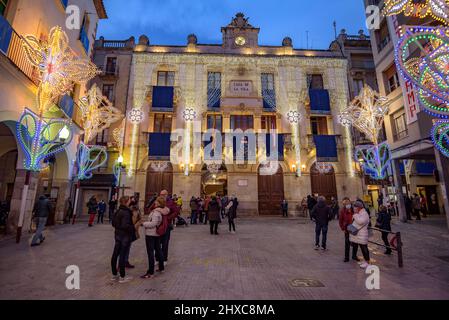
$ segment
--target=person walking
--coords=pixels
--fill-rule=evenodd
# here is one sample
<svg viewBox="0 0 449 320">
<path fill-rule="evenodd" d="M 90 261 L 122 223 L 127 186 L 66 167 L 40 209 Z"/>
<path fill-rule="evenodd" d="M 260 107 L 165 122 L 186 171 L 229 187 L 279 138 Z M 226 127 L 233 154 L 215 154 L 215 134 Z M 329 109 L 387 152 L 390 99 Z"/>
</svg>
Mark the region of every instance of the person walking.
<svg viewBox="0 0 449 320">
<path fill-rule="evenodd" d="M 111 265 L 113 277 L 112 278 L 113 281 L 117 280 L 121 283 L 129 282 L 132 278 L 126 276 L 126 256 L 133 237 L 135 234 L 135 228 L 132 219 L 132 212 L 129 207 L 130 201 L 129 195 L 121 197 L 119 202 L 120 204 L 119 208 L 114 217 L 112 224 L 115 230 L 114 239 L 115 237 L 115 244 L 111 260 Z M 119 275 L 117 269 L 117 262 L 118 260 L 119 271 Z"/>
<path fill-rule="evenodd" d="M 204 209 L 204 224 L 207 225 L 208 221 L 208 216 L 209 204 L 211 200 L 211 197 L 208 195 L 205 196 L 203 211 Z"/>
<path fill-rule="evenodd" d="M 198 206 L 198 202 L 197 200 L 193 195 L 190 201 L 191 217 L 191 225 L 196 224 L 197 224 L 197 218 Z"/>
<path fill-rule="evenodd" d="M 38 200 L 35 204 L 33 208 L 33 217 L 37 226 L 36 232 L 32 239 L 31 243 L 31 247 L 37 246 L 43 243 L 45 239 L 43 232 L 46 226 L 47 220 L 52 208 L 49 200 L 45 195 L 41 195 Z"/>
<path fill-rule="evenodd" d="M 328 229 L 328 224 L 332 217 L 332 212 L 330 208 L 326 203 L 326 199 L 320 195 L 317 205 L 312 209 L 311 216 L 312 220 L 316 222 L 315 235 L 315 250 L 320 250 L 320 235 L 322 234 L 321 250 L 326 250 L 327 235 Z"/>
<path fill-rule="evenodd" d="M 237 213 L 238 205 L 239 205 L 238 198 L 234 195 L 232 196 L 233 200 L 233 207 L 234 219 L 238 218 L 237 217 Z"/>
<path fill-rule="evenodd" d="M 169 244 L 171 236 L 171 231 L 174 229 L 173 224 L 176 220 L 180 213 L 180 209 L 169 195 L 167 190 L 162 190 L 159 195 L 164 198 L 166 202 L 165 206 L 169 209 L 169 213 L 167 215 L 168 223 L 168 227 L 166 233 L 161 237 L 161 241 L 162 255 L 164 260 L 166 266 L 168 262 L 169 250 Z"/>
<path fill-rule="evenodd" d="M 73 216 L 73 207 L 72 202 L 70 198 L 68 198 L 65 203 L 65 211 L 64 209 L 65 214 L 64 219 L 64 223 L 69 224 Z"/>
<path fill-rule="evenodd" d="M 220 222 L 221 224 L 221 206 L 220 208 L 221 203 L 218 202 L 216 197 L 214 196 L 213 196 L 209 204 L 208 221 L 209 219 L 210 227 L 210 231 L 211 235 L 218 235 L 218 226 Z"/>
<path fill-rule="evenodd" d="M 106 203 L 102 199 L 98 204 L 98 213 L 97 224 L 99 224 L 101 222 L 102 225 L 104 222 L 104 214 L 106 210 Z"/>
<path fill-rule="evenodd" d="M 117 200 L 116 200 L 113 198 L 111 198 L 111 199 L 108 204 L 109 204 L 109 223 L 112 223 L 113 218 L 116 210 L 117 204 Z"/>
<path fill-rule="evenodd" d="M 365 261 L 360 264 L 360 268 L 367 268 L 370 263 L 370 257 L 368 247 L 368 241 L 369 235 L 368 226 L 370 222 L 369 216 L 362 202 L 356 201 L 353 205 L 354 210 L 352 226 L 357 230 L 358 230 L 356 234 L 350 234 L 350 240 L 353 245 L 353 255 L 357 255 L 358 247 L 360 247 Z"/>
<path fill-rule="evenodd" d="M 407 220 L 412 220 L 413 202 L 409 196 L 407 194 L 404 199 L 405 203 L 406 214 Z"/>
<path fill-rule="evenodd" d="M 157 228 L 161 225 L 164 213 L 167 216 L 170 210 L 166 206 L 166 199 L 161 196 L 156 199 L 155 204 L 156 208 L 152 210 L 148 218 L 148 221 L 143 223 L 143 227 L 145 228 L 145 235 L 146 247 L 148 259 L 148 270 L 141 278 L 145 279 L 149 279 L 154 277 L 155 267 L 155 256 L 158 262 L 159 272 L 164 272 L 164 258 L 162 253 L 161 244 L 161 237 L 157 232 Z"/>
<path fill-rule="evenodd" d="M 234 234 L 236 233 L 235 220 L 234 205 L 233 200 L 235 200 L 231 197 L 228 202 L 228 204 L 225 209 L 228 218 L 229 230 L 230 233 Z"/>
<path fill-rule="evenodd" d="M 348 225 L 351 225 L 353 220 L 353 209 L 349 198 L 345 197 L 342 202 L 343 206 L 339 213 L 339 225 L 341 229 L 344 233 L 345 239 L 345 251 L 344 262 L 349 262 L 349 258 L 350 250 L 351 245 L 349 237 L 349 233 L 347 230 Z M 358 261 L 357 255 L 355 250 L 352 250 L 352 259 Z"/>
<path fill-rule="evenodd" d="M 416 214 L 416 220 L 419 221 L 421 220 L 421 214 L 420 216 L 421 206 L 421 200 L 419 196 L 415 193 L 412 202 L 413 200 L 413 211 L 415 216 Z"/>
<path fill-rule="evenodd" d="M 376 222 L 376 227 L 381 230 L 382 235 L 382 239 L 386 247 L 386 251 L 385 252 L 386 255 L 390 255 L 392 252 L 388 239 L 389 231 L 391 232 L 391 215 L 390 213 L 384 205 L 380 205 L 378 215 Z"/>
<path fill-rule="evenodd" d="M 339 210 L 340 210 L 339 206 L 338 201 L 335 197 L 331 197 L 331 202 L 332 218 L 335 219 L 339 220 Z"/>
<path fill-rule="evenodd" d="M 288 217 L 288 201 L 285 199 L 283 199 L 283 201 L 281 203 L 282 216 L 284 217 Z"/>
<path fill-rule="evenodd" d="M 423 213 L 423 217 L 426 218 L 427 218 L 428 209 L 427 204 L 427 200 L 423 193 L 420 193 L 421 212 Z"/>
<path fill-rule="evenodd" d="M 98 206 L 97 199 L 96 201 L 96 196 L 92 196 L 88 202 L 87 204 L 88 212 L 89 216 L 90 214 L 88 225 L 90 227 L 92 227 L 95 219 L 95 215 L 97 214 Z"/>
</svg>

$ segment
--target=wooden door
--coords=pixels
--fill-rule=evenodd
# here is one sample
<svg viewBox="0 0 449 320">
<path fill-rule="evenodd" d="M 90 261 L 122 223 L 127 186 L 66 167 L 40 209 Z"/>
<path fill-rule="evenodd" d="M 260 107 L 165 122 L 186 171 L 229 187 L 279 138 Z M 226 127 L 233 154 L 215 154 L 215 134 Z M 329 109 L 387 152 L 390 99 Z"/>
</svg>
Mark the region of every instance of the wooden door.
<svg viewBox="0 0 449 320">
<path fill-rule="evenodd" d="M 316 168 L 316 164 L 314 164 L 311 169 L 311 184 L 312 194 L 317 194 L 320 196 L 324 196 L 329 202 L 332 196 L 337 199 L 337 194 L 336 181 L 335 172 L 333 168 L 330 172 L 325 174 L 321 174 Z"/>
<path fill-rule="evenodd" d="M 147 202 L 156 192 L 157 196 L 163 190 L 167 190 L 170 195 L 172 194 L 173 190 L 173 168 L 170 163 L 163 171 L 158 171 L 153 169 L 150 165 L 147 171 L 146 184 L 145 201 Z"/>
<path fill-rule="evenodd" d="M 261 175 L 259 167 L 258 182 L 258 193 L 259 211 L 259 215 L 281 215 L 281 203 L 284 198 L 284 189 L 283 172 L 281 167 L 279 166 L 278 172 L 273 175 Z"/>
</svg>

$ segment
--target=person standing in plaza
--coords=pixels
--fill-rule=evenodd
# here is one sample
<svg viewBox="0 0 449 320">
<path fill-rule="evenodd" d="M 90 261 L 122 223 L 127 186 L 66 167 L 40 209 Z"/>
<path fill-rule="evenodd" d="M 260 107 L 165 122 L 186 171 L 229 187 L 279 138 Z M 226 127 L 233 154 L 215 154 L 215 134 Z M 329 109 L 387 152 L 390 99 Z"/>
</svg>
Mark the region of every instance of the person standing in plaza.
<svg viewBox="0 0 449 320">
<path fill-rule="evenodd" d="M 211 197 L 208 195 L 206 195 L 205 198 L 203 210 L 204 210 L 204 224 L 206 225 L 208 222 L 208 216 L 209 204 L 211 200 Z"/>
<path fill-rule="evenodd" d="M 197 224 L 197 218 L 198 206 L 198 202 L 197 200 L 193 195 L 190 201 L 191 217 L 191 225 L 196 224 Z"/>
<path fill-rule="evenodd" d="M 427 200 L 423 193 L 420 194 L 421 211 L 423 213 L 423 217 L 426 218 L 427 218 L 428 209 L 427 204 Z"/>
<path fill-rule="evenodd" d="M 235 221 L 234 204 L 232 196 L 228 202 L 228 204 L 225 209 L 227 214 L 229 227 L 229 232 L 234 234 L 236 232 Z"/>
<path fill-rule="evenodd" d="M 114 199 L 114 198 L 111 198 L 110 202 L 109 200 L 109 223 L 112 223 L 113 218 L 116 210 L 117 204 L 117 200 Z"/>
<path fill-rule="evenodd" d="M 179 216 L 180 210 L 179 208 L 170 196 L 167 190 L 162 190 L 159 195 L 164 198 L 166 202 L 165 206 L 169 209 L 169 214 L 168 212 L 167 217 L 169 224 L 166 233 L 161 237 L 161 241 L 162 255 L 164 259 L 166 265 L 168 261 L 169 251 L 169 244 L 171 236 L 171 231 L 174 229 L 173 224 L 178 216 Z"/>
<path fill-rule="evenodd" d="M 382 239 L 386 247 L 385 255 L 389 255 L 393 252 L 392 251 L 389 244 L 388 237 L 389 231 L 391 231 L 391 215 L 390 213 L 384 205 L 380 205 L 378 215 L 376 222 L 376 227 L 382 230 L 381 232 L 382 234 Z"/>
<path fill-rule="evenodd" d="M 308 198 L 304 197 L 301 202 L 301 208 L 303 216 L 307 217 L 309 214 L 307 203 L 307 199 Z"/>
<path fill-rule="evenodd" d="M 131 243 L 130 244 L 127 253 L 126 251 L 125 268 L 132 269 L 136 267 L 129 262 L 130 250 L 132 246 L 132 243 L 139 239 L 140 237 L 139 230 L 142 224 L 142 218 L 140 210 L 137 204 L 131 200 L 130 204 L 130 208 L 132 212 L 132 221 L 135 228 L 135 232 L 131 239 Z"/>
<path fill-rule="evenodd" d="M 368 241 L 369 235 L 368 226 L 370 222 L 369 216 L 362 202 L 356 201 L 353 205 L 354 211 L 352 224 L 356 230 L 358 230 L 356 234 L 350 234 L 350 240 L 353 245 L 353 255 L 357 256 L 358 247 L 360 247 L 365 261 L 360 264 L 360 268 L 367 268 L 370 263 L 370 257 L 368 247 Z"/>
<path fill-rule="evenodd" d="M 101 222 L 102 225 L 104 222 L 104 214 L 106 210 L 106 203 L 102 199 L 98 204 L 98 213 L 97 224 L 99 224 Z"/>
<path fill-rule="evenodd" d="M 282 216 L 284 217 L 288 217 L 288 201 L 285 199 L 283 199 L 283 201 L 281 203 Z"/>
<path fill-rule="evenodd" d="M 232 196 L 233 200 L 233 207 L 234 219 L 238 218 L 237 217 L 237 213 L 239 202 L 238 203 L 238 198 L 234 195 Z"/>
<path fill-rule="evenodd" d="M 43 231 L 44 231 L 47 220 L 52 208 L 49 200 L 45 195 L 41 195 L 38 200 L 35 204 L 33 208 L 33 217 L 37 226 L 36 232 L 32 239 L 31 244 L 32 247 L 42 244 L 45 239 L 43 235 Z"/>
<path fill-rule="evenodd" d="M 121 283 L 129 282 L 133 278 L 129 277 L 126 277 L 126 256 L 131 244 L 132 239 L 135 235 L 135 227 L 132 220 L 132 212 L 129 207 L 130 199 L 127 195 L 120 198 L 120 206 L 113 219 L 112 224 L 115 230 L 114 239 L 115 237 L 115 244 L 111 260 L 111 266 L 113 275 L 112 280 L 117 280 Z M 117 269 L 117 262 L 118 260 L 119 272 L 119 276 Z"/>
<path fill-rule="evenodd" d="M 322 233 L 322 237 L 321 248 L 322 250 L 326 250 L 327 240 L 328 225 L 330 220 L 332 220 L 332 211 L 330 207 L 326 204 L 326 200 L 323 196 L 319 196 L 317 205 L 312 209 L 311 216 L 312 220 L 316 222 L 315 235 L 315 250 L 320 250 L 320 236 Z"/>
<path fill-rule="evenodd" d="M 210 227 L 210 232 L 212 236 L 213 234 L 218 235 L 218 226 L 220 222 L 221 224 L 221 203 L 217 201 L 217 197 L 213 196 L 209 204 L 208 221 L 209 219 Z"/>
<path fill-rule="evenodd" d="M 413 211 L 415 216 L 416 214 L 416 220 L 420 221 L 421 219 L 420 210 L 421 212 L 421 200 L 419 196 L 415 193 L 412 202 L 413 200 Z"/>
<path fill-rule="evenodd" d="M 92 196 L 88 202 L 87 205 L 89 217 L 88 227 L 92 227 L 95 219 L 95 215 L 97 214 L 98 206 L 97 199 L 96 201 L 96 196 Z"/>
<path fill-rule="evenodd" d="M 334 197 L 331 198 L 331 203 L 332 217 L 333 219 L 337 219 L 338 221 L 339 215 L 339 207 L 338 200 Z"/>
<path fill-rule="evenodd" d="M 223 220 L 224 218 L 224 217 L 226 214 L 226 209 L 225 209 L 227 206 L 229 202 L 229 199 L 227 195 L 223 196 L 220 200 L 221 204 L 221 216 Z"/>
<path fill-rule="evenodd" d="M 313 196 L 309 195 L 307 197 L 307 205 L 308 211 L 310 215 L 311 220 L 312 219 L 311 217 L 311 213 L 313 209 L 317 203 L 317 202 Z"/>
<path fill-rule="evenodd" d="M 404 198 L 405 204 L 406 214 L 407 220 L 412 220 L 413 202 L 409 196 L 410 195 L 406 195 Z"/>
<path fill-rule="evenodd" d="M 156 209 L 152 210 L 148 218 L 148 221 L 143 223 L 143 227 L 145 228 L 145 237 L 146 247 L 148 259 L 148 267 L 147 271 L 141 278 L 145 279 L 149 279 L 154 276 L 155 268 L 155 257 L 158 262 L 159 272 L 164 272 L 164 259 L 161 246 L 161 236 L 157 232 L 157 228 L 161 225 L 164 215 L 168 215 L 170 211 L 166 206 L 166 198 L 161 196 L 156 199 L 155 204 Z"/>
<path fill-rule="evenodd" d="M 352 224 L 353 218 L 353 210 L 350 199 L 346 197 L 345 197 L 342 202 L 343 206 L 340 211 L 339 216 L 339 225 L 341 229 L 344 233 L 345 239 L 345 253 L 344 262 L 349 262 L 349 258 L 350 250 L 351 245 L 349 237 L 349 233 L 347 230 L 348 225 Z M 358 259 L 355 250 L 353 250 L 352 259 L 358 261 Z"/>
</svg>

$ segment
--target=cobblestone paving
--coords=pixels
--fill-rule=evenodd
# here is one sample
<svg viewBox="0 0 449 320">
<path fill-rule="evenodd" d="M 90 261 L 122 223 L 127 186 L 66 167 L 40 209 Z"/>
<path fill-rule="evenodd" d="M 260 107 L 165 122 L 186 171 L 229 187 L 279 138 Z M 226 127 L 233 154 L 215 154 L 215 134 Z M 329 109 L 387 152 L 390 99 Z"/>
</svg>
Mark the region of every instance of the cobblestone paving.
<svg viewBox="0 0 449 320">
<path fill-rule="evenodd" d="M 97 225 L 91 229 L 84 224 L 58 226 L 46 230 L 46 241 L 42 246 L 31 248 L 27 237 L 17 246 L 12 239 L 0 241 L 0 299 L 205 299 L 222 300 L 261 299 L 449 299 L 449 235 L 443 219 L 433 218 L 420 223 L 394 224 L 392 229 L 402 232 L 404 245 L 404 269 L 398 269 L 396 256 L 383 256 L 383 249 L 371 246 L 372 255 L 381 272 L 380 290 L 368 291 L 365 286 L 366 276 L 356 263 L 343 263 L 343 235 L 339 230 L 335 221 L 331 223 L 328 240 L 328 252 L 314 251 L 314 227 L 310 221 L 298 219 L 266 218 L 237 219 L 237 234 L 229 234 L 224 223 L 220 227 L 221 234 L 217 236 L 210 235 L 207 226 L 199 225 L 176 228 L 172 235 L 169 263 L 165 273 L 150 280 L 143 280 L 138 277 L 145 272 L 147 262 L 143 239 L 134 242 L 130 261 L 138 267 L 129 272 L 135 279 L 128 284 L 111 283 L 109 263 L 113 245 L 113 229 L 108 225 Z M 65 270 L 67 265 L 78 265 L 81 272 L 81 290 L 68 291 L 65 287 Z M 309 279 L 321 282 L 322 287 L 294 287 L 296 279 Z"/>
</svg>

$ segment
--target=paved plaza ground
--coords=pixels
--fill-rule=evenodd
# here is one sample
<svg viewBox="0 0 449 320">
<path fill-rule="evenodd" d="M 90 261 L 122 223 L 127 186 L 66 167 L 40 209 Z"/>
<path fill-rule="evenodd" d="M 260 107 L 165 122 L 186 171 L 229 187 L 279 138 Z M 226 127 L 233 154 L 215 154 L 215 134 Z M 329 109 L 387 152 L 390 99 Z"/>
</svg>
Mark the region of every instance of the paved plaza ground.
<svg viewBox="0 0 449 320">
<path fill-rule="evenodd" d="M 327 252 L 314 251 L 314 224 L 306 219 L 260 218 L 242 218 L 237 220 L 237 234 L 229 234 L 224 223 L 220 225 L 219 236 L 211 236 L 207 226 L 199 225 L 176 228 L 172 235 L 169 263 L 165 273 L 150 280 L 143 280 L 138 277 L 146 271 L 147 263 L 143 239 L 136 241 L 132 248 L 130 261 L 138 267 L 129 272 L 135 279 L 126 285 L 110 282 L 110 257 L 113 246 L 113 231 L 110 225 L 96 225 L 89 229 L 86 224 L 56 226 L 46 230 L 46 240 L 42 246 L 30 248 L 28 234 L 18 246 L 11 238 L 0 241 L 0 299 L 179 299 L 196 300 L 201 299 L 224 300 L 265 299 L 449 299 L 449 235 L 443 218 L 434 217 L 423 221 L 404 224 L 395 222 L 392 229 L 402 232 L 404 245 L 404 269 L 398 269 L 396 256 L 384 256 L 381 248 L 371 246 L 372 256 L 380 271 L 380 290 L 368 291 L 365 286 L 366 275 L 355 262 L 343 263 L 343 236 L 335 221 L 331 222 Z M 68 265 L 78 265 L 81 273 L 81 290 L 68 291 L 65 286 L 65 270 Z M 323 286 L 313 287 L 297 287 L 298 279 L 308 279 Z"/>
</svg>

